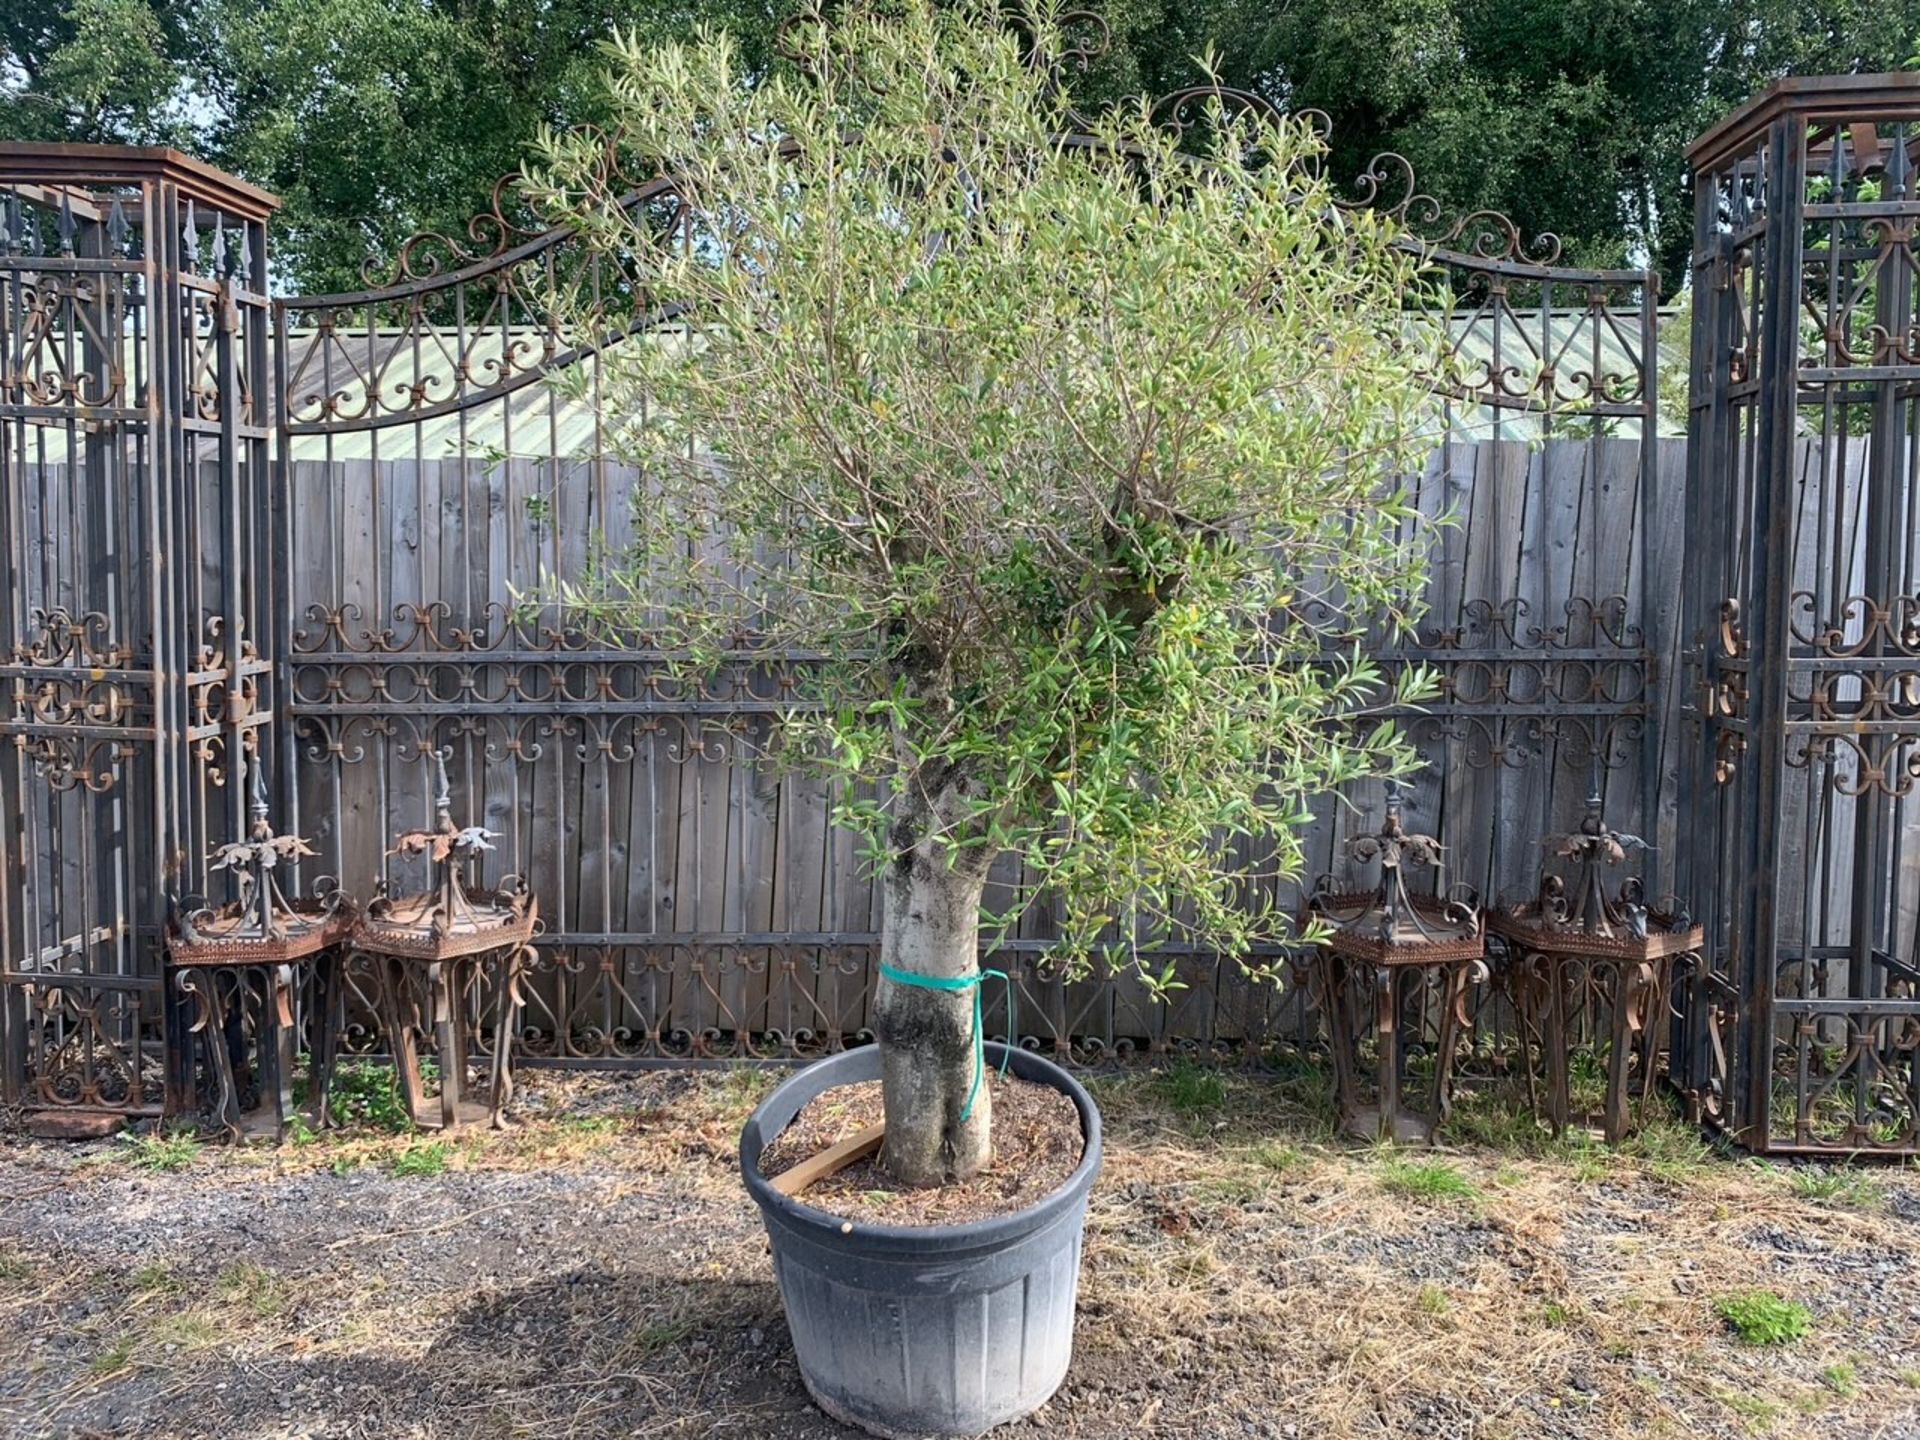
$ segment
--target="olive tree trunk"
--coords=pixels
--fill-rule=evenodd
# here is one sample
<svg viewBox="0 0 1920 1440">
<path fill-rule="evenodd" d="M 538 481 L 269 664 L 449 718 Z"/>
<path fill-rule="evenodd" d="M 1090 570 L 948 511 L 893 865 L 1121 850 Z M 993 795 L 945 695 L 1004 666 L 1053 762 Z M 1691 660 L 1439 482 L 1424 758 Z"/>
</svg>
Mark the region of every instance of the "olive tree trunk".
<svg viewBox="0 0 1920 1440">
<path fill-rule="evenodd" d="M 928 1186 L 966 1179 L 991 1160 L 990 1099 L 984 1079 L 969 1116 L 962 1120 L 975 1079 L 975 989 L 935 990 L 883 978 L 876 993 L 874 1030 L 881 1049 L 886 1137 L 881 1156 L 882 1169 L 903 1185 Z M 976 975 L 985 864 L 970 856 L 959 859 L 923 842 L 897 850 L 883 877 L 882 964 L 902 972 L 947 980 Z"/>
</svg>

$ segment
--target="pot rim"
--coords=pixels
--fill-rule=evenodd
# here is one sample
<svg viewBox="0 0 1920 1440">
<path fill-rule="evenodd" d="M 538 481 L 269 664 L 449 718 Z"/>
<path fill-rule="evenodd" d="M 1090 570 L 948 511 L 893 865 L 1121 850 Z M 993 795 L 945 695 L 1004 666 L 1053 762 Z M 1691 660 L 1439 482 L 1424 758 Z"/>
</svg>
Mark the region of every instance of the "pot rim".
<svg viewBox="0 0 1920 1440">
<path fill-rule="evenodd" d="M 1074 1076 L 1049 1058 L 997 1042 L 986 1042 L 987 1064 L 997 1066 L 1005 1053 L 1009 1069 L 1022 1079 L 1051 1085 L 1072 1100 L 1082 1123 L 1083 1151 L 1079 1163 L 1061 1183 L 1036 1202 L 1022 1209 L 969 1222 L 921 1226 L 864 1223 L 820 1209 L 775 1190 L 759 1168 L 760 1155 L 778 1132 L 766 1135 L 764 1117 L 788 1089 L 848 1059 L 878 1054 L 877 1046 L 861 1046 L 811 1063 L 796 1071 L 756 1106 L 742 1130 L 738 1152 L 741 1172 L 749 1192 L 762 1209 L 832 1240 L 879 1242 L 886 1248 L 949 1251 L 1010 1242 L 1047 1226 L 1085 1198 L 1102 1163 L 1101 1117 L 1096 1103 Z M 847 1080 L 817 1085 L 794 1112 L 830 1088 L 861 1081 Z"/>
</svg>

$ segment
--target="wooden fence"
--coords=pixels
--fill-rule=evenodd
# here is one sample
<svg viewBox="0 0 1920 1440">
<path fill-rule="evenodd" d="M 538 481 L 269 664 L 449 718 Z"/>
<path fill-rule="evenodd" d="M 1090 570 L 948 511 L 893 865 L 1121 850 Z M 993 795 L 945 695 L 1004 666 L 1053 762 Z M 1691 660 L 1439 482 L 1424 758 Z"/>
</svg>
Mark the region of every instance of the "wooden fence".
<svg viewBox="0 0 1920 1440">
<path fill-rule="evenodd" d="M 448 751 L 457 811 L 499 833 L 496 870 L 526 876 L 546 916 L 545 965 L 527 1012 L 524 1039 L 531 1054 L 580 1063 L 811 1054 L 856 1039 L 865 1026 L 879 908 L 850 836 L 830 823 L 835 797 L 824 784 L 781 772 L 761 760 L 791 677 L 745 664 L 689 692 L 642 652 L 595 649 L 520 612 L 546 579 L 579 574 L 595 545 L 621 545 L 634 475 L 606 461 L 375 459 L 291 461 L 290 635 L 282 641 L 294 761 L 289 826 L 315 843 L 321 869 L 364 896 L 378 878 L 417 879 L 383 854 L 394 831 L 429 819 L 428 752 Z M 1385 648 L 1389 663 L 1428 662 L 1442 673 L 1442 696 L 1408 720 L 1429 762 L 1410 787 L 1406 817 L 1448 845 L 1447 884 L 1466 883 L 1487 898 L 1516 897 L 1534 884 L 1543 835 L 1576 825 L 1596 773 L 1613 823 L 1655 841 L 1651 885 L 1668 871 L 1681 736 L 1675 716 L 1683 441 L 1592 438 L 1445 444 L 1418 479 L 1420 531 L 1432 554 L 1428 613 L 1417 640 Z M 1090 1057 L 1175 1045 L 1258 1041 L 1303 1023 L 1290 987 L 1253 984 L 1213 955 L 1172 955 L 1185 988 L 1171 1005 L 1153 1005 L 1127 970 L 1066 984 L 1046 966 L 1050 906 L 1006 869 L 992 902 L 1031 901 L 998 964 L 1016 977 L 1014 1030 L 1044 1046 Z M 1311 871 L 1338 868 L 1343 840 L 1380 822 L 1378 785 L 1326 801 L 1310 837 Z M 990 994 L 989 1030 L 1008 1030 L 1004 998 Z"/>
</svg>

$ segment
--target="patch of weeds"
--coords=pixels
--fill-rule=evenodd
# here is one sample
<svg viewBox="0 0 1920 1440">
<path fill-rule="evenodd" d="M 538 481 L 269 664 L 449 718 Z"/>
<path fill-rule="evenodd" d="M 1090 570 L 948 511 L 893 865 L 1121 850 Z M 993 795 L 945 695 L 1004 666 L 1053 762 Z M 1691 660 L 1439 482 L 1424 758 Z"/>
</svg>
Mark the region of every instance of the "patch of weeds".
<svg viewBox="0 0 1920 1440">
<path fill-rule="evenodd" d="M 1573 1153 L 1571 1165 L 1572 1177 L 1578 1184 L 1592 1184 L 1607 1179 L 1612 1172 L 1614 1161 L 1612 1153 L 1598 1146 L 1586 1146 Z"/>
<path fill-rule="evenodd" d="M 1176 1278 L 1189 1284 L 1199 1284 L 1209 1280 L 1220 1272 L 1222 1265 L 1211 1244 L 1189 1249 L 1173 1259 L 1167 1270 Z"/>
<path fill-rule="evenodd" d="M 328 1168 L 335 1177 L 343 1177 L 358 1168 L 361 1162 L 361 1157 L 353 1153 L 341 1152 L 334 1157 Z"/>
<path fill-rule="evenodd" d="M 1890 1117 L 1869 1122 L 1869 1135 L 1875 1144 L 1889 1147 L 1901 1144 L 1908 1138 L 1910 1132 L 1907 1120 Z"/>
<path fill-rule="evenodd" d="M 689 1321 L 676 1320 L 656 1322 L 643 1327 L 635 1337 L 635 1343 L 643 1354 L 653 1354 L 677 1344 L 689 1335 L 693 1328 Z"/>
<path fill-rule="evenodd" d="M 1812 1315 L 1805 1307 L 1769 1291 L 1755 1290 L 1722 1296 L 1714 1301 L 1714 1311 L 1733 1331 L 1743 1343 L 1757 1346 L 1786 1344 L 1804 1337 L 1812 1330 Z"/>
<path fill-rule="evenodd" d="M 1260 1198 L 1264 1192 L 1263 1181 L 1249 1176 L 1215 1175 L 1194 1180 L 1190 1185 L 1190 1193 L 1196 1200 L 1228 1204 L 1243 1204 Z"/>
<path fill-rule="evenodd" d="M 729 1101 L 744 1108 L 755 1105 L 774 1087 L 781 1077 L 781 1073 L 772 1067 L 755 1065 L 738 1065 L 725 1071 L 723 1091 Z"/>
<path fill-rule="evenodd" d="M 285 1306 L 284 1293 L 276 1275 L 259 1265 L 242 1262 L 229 1266 L 221 1271 L 215 1282 L 215 1293 L 222 1301 L 245 1308 L 258 1317 L 267 1318 L 279 1313 Z"/>
<path fill-rule="evenodd" d="M 1539 1313 L 1542 1323 L 1550 1328 L 1566 1328 L 1573 1323 L 1573 1315 L 1571 1309 L 1564 1303 L 1556 1301 L 1548 1301 L 1543 1304 Z"/>
<path fill-rule="evenodd" d="M 1424 1316 L 1436 1318 L 1447 1314 L 1451 1307 L 1450 1299 L 1443 1288 L 1436 1284 L 1429 1283 L 1422 1286 L 1415 1296 L 1415 1309 Z"/>
<path fill-rule="evenodd" d="M 94 1355 L 88 1363 L 88 1370 L 95 1376 L 109 1376 L 117 1373 L 129 1366 L 136 1344 L 132 1338 L 122 1338 L 104 1350 Z"/>
<path fill-rule="evenodd" d="M 1711 1150 L 1696 1128 L 1670 1119 L 1653 1120 L 1627 1139 L 1621 1148 L 1622 1153 L 1644 1162 L 1653 1177 L 1667 1184 L 1687 1184 L 1701 1177 L 1712 1155 Z"/>
<path fill-rule="evenodd" d="M 136 1292 L 145 1295 L 172 1294 L 180 1292 L 185 1286 L 167 1263 L 152 1260 L 144 1264 L 131 1273 L 130 1282 Z"/>
<path fill-rule="evenodd" d="M 1920 1369 L 1914 1368 L 1901 1369 L 1897 1374 L 1897 1378 L 1901 1384 L 1908 1388 L 1920 1390 Z"/>
<path fill-rule="evenodd" d="M 1858 1392 L 1858 1373 L 1856 1365 L 1850 1361 L 1840 1361 L 1825 1367 L 1819 1372 L 1822 1383 L 1842 1398 L 1853 1398 Z"/>
<path fill-rule="evenodd" d="M 1078 1077 L 1090 1096 L 1100 1103 L 1103 1109 L 1115 1107 L 1127 1096 L 1133 1083 L 1132 1077 L 1119 1073 L 1108 1072 L 1084 1074 Z"/>
<path fill-rule="evenodd" d="M 201 1143 L 197 1137 L 186 1131 L 164 1132 L 158 1131 L 125 1139 L 119 1156 L 135 1168 L 155 1173 L 169 1173 L 178 1171 L 191 1164 L 200 1153 Z"/>
<path fill-rule="evenodd" d="M 33 1273 L 32 1266 L 24 1257 L 10 1249 L 0 1250 L 0 1283 L 4 1283 L 25 1280 Z"/>
<path fill-rule="evenodd" d="M 392 1166 L 392 1175 L 403 1178 L 436 1176 L 446 1171 L 448 1160 L 448 1147 L 445 1142 L 433 1141 L 410 1146 L 395 1157 Z"/>
<path fill-rule="evenodd" d="M 417 1127 L 400 1094 L 396 1072 L 390 1064 L 365 1061 L 337 1065 L 332 1083 L 329 1104 L 332 1119 L 337 1124 L 399 1134 L 413 1132 Z"/>
<path fill-rule="evenodd" d="M 1721 1390 L 1715 1393 L 1715 1398 L 1730 1411 L 1748 1423 L 1748 1428 L 1758 1427 L 1770 1431 L 1787 1413 L 1786 1407 L 1761 1395 L 1743 1392 Z"/>
<path fill-rule="evenodd" d="M 1554 1137 L 1533 1113 L 1522 1084 L 1509 1080 L 1476 1084 L 1461 1088 L 1445 1129 L 1450 1140 L 1506 1155 L 1543 1159 L 1564 1151 L 1568 1142 Z"/>
<path fill-rule="evenodd" d="M 161 1318 L 153 1325 L 148 1337 L 153 1343 L 162 1347 L 170 1346 L 178 1352 L 189 1353 L 206 1349 L 218 1343 L 224 1333 L 213 1317 L 201 1312 L 188 1312 Z"/>
<path fill-rule="evenodd" d="M 307 1121 L 304 1116 L 296 1115 L 288 1122 L 287 1139 L 295 1148 L 306 1148 L 317 1142 L 319 1138 L 318 1134 Z"/>
<path fill-rule="evenodd" d="M 1165 1102 L 1188 1126 L 1199 1127 L 1211 1122 L 1225 1107 L 1228 1097 L 1227 1081 L 1217 1071 L 1183 1059 L 1159 1075 L 1157 1087 Z"/>
<path fill-rule="evenodd" d="M 1493 1183 L 1503 1188 L 1514 1188 L 1524 1184 L 1527 1179 L 1525 1172 L 1509 1166 L 1503 1166 L 1497 1170 L 1493 1178 Z"/>
<path fill-rule="evenodd" d="M 1268 1088 L 1276 1113 L 1285 1114 L 1289 1127 L 1309 1138 L 1326 1144 L 1334 1141 L 1340 1130 L 1340 1115 L 1330 1071 L 1306 1057 L 1294 1056 L 1279 1063 Z"/>
<path fill-rule="evenodd" d="M 1607 1062 L 1601 1053 L 1595 1050 L 1583 1048 L 1574 1050 L 1568 1055 L 1567 1075 L 1570 1104 L 1575 1113 L 1593 1114 L 1604 1109 L 1607 1087 Z"/>
<path fill-rule="evenodd" d="M 1308 1157 L 1293 1146 L 1271 1141 L 1263 1141 L 1250 1146 L 1247 1151 L 1247 1158 L 1251 1163 L 1275 1174 L 1285 1174 L 1305 1166 L 1308 1162 Z"/>
<path fill-rule="evenodd" d="M 619 1134 L 621 1123 L 618 1117 L 609 1115 L 570 1115 L 561 1118 L 557 1123 L 558 1130 L 569 1136 L 584 1139 L 606 1138 Z"/>
<path fill-rule="evenodd" d="M 1468 1179 L 1452 1164 L 1439 1160 L 1419 1161 L 1392 1159 L 1383 1166 L 1380 1178 L 1381 1186 L 1390 1194 L 1427 1203 L 1472 1201 L 1478 1198 L 1478 1192 Z"/>
<path fill-rule="evenodd" d="M 1885 1195 L 1881 1186 L 1869 1177 L 1840 1170 L 1807 1167 L 1793 1169 L 1789 1175 L 1789 1186 L 1797 1197 L 1825 1207 L 1869 1211 L 1879 1210 L 1885 1203 Z"/>
</svg>

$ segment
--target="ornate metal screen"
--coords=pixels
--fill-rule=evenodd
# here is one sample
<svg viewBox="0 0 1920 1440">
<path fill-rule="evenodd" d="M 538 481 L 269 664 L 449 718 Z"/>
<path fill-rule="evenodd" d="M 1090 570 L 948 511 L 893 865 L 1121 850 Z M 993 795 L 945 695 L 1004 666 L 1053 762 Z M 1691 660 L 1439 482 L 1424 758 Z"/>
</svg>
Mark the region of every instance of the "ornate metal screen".
<svg viewBox="0 0 1920 1440">
<path fill-rule="evenodd" d="M 428 756 L 448 750 L 459 806 L 502 835 L 497 866 L 529 879 L 548 922 L 521 1040 L 531 1057 L 581 1064 L 808 1056 L 863 1036 L 879 912 L 827 788 L 756 763 L 804 658 L 743 659 L 694 689 L 669 681 L 643 635 L 593 643 L 526 599 L 624 543 L 635 475 L 605 453 L 594 346 L 645 342 L 649 317 L 609 316 L 608 337 L 569 335 L 547 302 L 558 277 L 594 293 L 597 263 L 571 233 L 530 226 L 505 188 L 463 236 L 420 235 L 369 274 L 365 291 L 281 300 L 276 319 L 283 392 L 280 474 L 289 520 L 291 607 L 282 642 L 294 769 L 290 829 L 312 838 L 349 890 L 365 890 L 383 869 L 382 837 L 426 817 Z M 1395 216 L 1459 298 L 1450 331 L 1456 362 L 1438 384 L 1434 461 L 1415 483 L 1437 549 L 1427 628 L 1386 660 L 1435 664 L 1446 680 L 1442 699 L 1413 718 L 1433 760 L 1408 809 L 1455 845 L 1455 873 L 1488 893 L 1531 888 L 1539 835 L 1572 823 L 1599 765 L 1624 823 L 1652 814 L 1660 772 L 1655 662 L 1678 585 L 1656 531 L 1655 286 L 1647 273 L 1559 267 L 1554 242 L 1529 245 L 1497 215 L 1448 220 L 1396 157 L 1381 157 L 1363 183 L 1367 202 Z M 1245 1042 L 1306 1025 L 1294 995 L 1204 953 L 1171 955 L 1185 985 L 1174 1005 L 1155 1004 L 1124 969 L 1069 985 L 1048 968 L 1049 908 L 1039 896 L 994 963 L 1015 976 L 1017 1038 L 1078 1061 Z M 1350 827 L 1377 824 L 1377 793 L 1328 808 L 1313 847 L 1330 858 Z M 996 906 L 1024 894 L 1022 876 L 1003 869 Z M 1007 1033 L 1005 1000 L 992 994 L 988 1028 Z"/>
<path fill-rule="evenodd" d="M 159 942 L 168 899 L 201 890 L 208 851 L 240 833 L 241 787 L 232 781 L 238 750 L 258 744 L 272 718 L 268 590 L 274 570 L 267 470 L 266 195 L 169 150 L 0 144 L 0 495 L 0 812 L 7 820 L 0 870 L 0 1078 L 9 1099 L 54 1109 L 158 1113 L 164 1100 Z"/>
<path fill-rule="evenodd" d="M 1832 1153 L 1920 1149 L 1920 794 L 1920 512 L 1912 493 L 1920 458 L 1920 75 L 1783 81 L 1702 138 L 1692 150 L 1697 210 L 1689 463 L 1689 714 L 1698 760 L 1688 767 L 1683 887 L 1707 920 L 1711 955 L 1682 1030 L 1682 1076 L 1702 1109 L 1754 1149 Z"/>
<path fill-rule="evenodd" d="M 389 835 L 430 820 L 432 755 L 446 753 L 457 808 L 502 837 L 488 880 L 524 875 L 548 923 L 518 1042 L 531 1060 L 588 1065 L 811 1056 L 863 1037 L 878 923 L 873 891 L 824 786 L 758 763 L 805 657 L 746 656 L 695 687 L 671 680 L 644 635 L 589 640 L 527 599 L 621 545 L 636 476 L 606 453 L 599 406 L 596 348 L 644 333 L 650 318 L 618 316 L 598 335 L 569 335 L 547 303 L 557 279 L 594 286 L 595 262 L 570 233 L 524 225 L 508 191 L 460 237 L 419 236 L 375 268 L 357 293 L 266 299 L 268 197 L 168 152 L 6 146 L 5 385 L 4 802 L 23 818 L 0 871 L 7 1085 L 30 1102 L 152 1112 L 161 1104 L 158 939 L 168 904 L 202 889 L 206 856 L 243 827 L 236 755 L 256 746 L 274 781 L 275 825 L 316 845 L 295 886 L 333 875 L 350 894 L 413 878 L 385 853 Z M 1492 215 L 1446 221 L 1401 161 L 1383 156 L 1361 187 L 1451 285 L 1453 365 L 1436 382 L 1435 457 L 1413 484 L 1435 557 L 1423 630 L 1382 657 L 1440 669 L 1442 697 L 1410 718 L 1431 762 L 1407 796 L 1408 821 L 1447 840 L 1450 872 L 1491 898 L 1531 888 L 1539 834 L 1568 828 L 1598 767 L 1619 824 L 1656 833 L 1672 826 L 1661 684 L 1681 553 L 1655 408 L 1656 288 L 1644 272 L 1575 270 Z M 987 1028 L 1080 1062 L 1183 1048 L 1237 1049 L 1310 1026 L 1290 986 L 1251 982 L 1216 955 L 1172 955 L 1185 989 L 1161 1006 L 1123 969 L 1068 983 L 1050 968 L 1048 903 L 1037 895 L 997 964 L 1015 976 L 1015 1011 L 991 994 Z M 1311 844 L 1321 866 L 1350 832 L 1378 825 L 1380 795 L 1367 787 L 1326 808 Z M 1026 888 L 1006 870 L 995 904 Z"/>
</svg>

